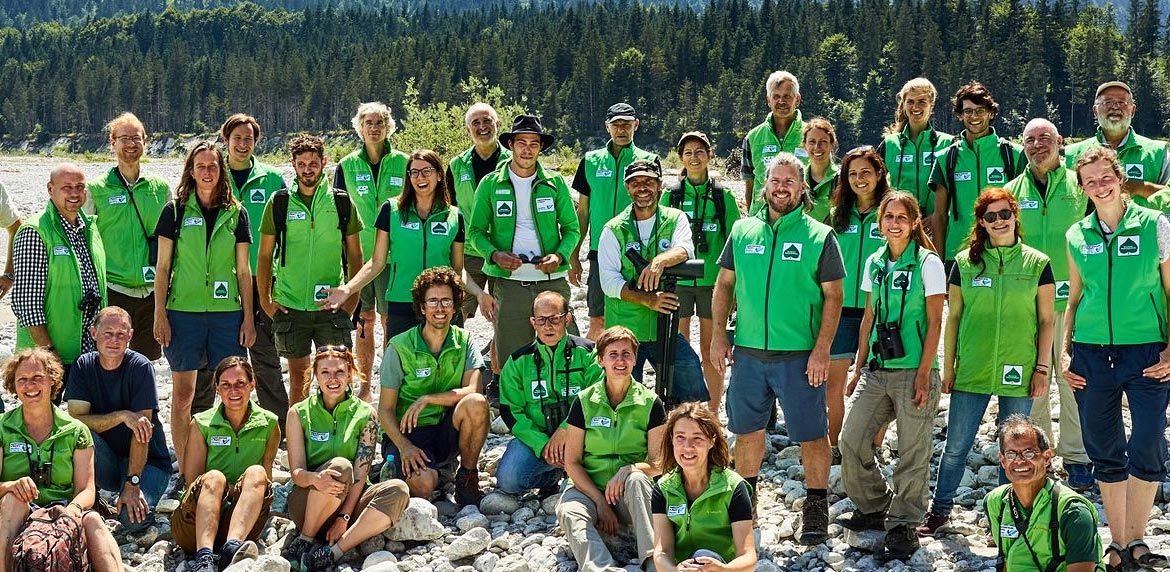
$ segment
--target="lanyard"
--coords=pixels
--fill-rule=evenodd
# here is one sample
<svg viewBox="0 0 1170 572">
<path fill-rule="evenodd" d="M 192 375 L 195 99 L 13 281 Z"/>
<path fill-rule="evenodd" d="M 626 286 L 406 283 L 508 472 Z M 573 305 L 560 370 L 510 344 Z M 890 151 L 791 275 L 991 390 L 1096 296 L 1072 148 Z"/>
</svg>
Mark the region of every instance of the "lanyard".
<svg viewBox="0 0 1170 572">
<path fill-rule="evenodd" d="M 1049 529 L 1049 536 L 1051 543 L 1051 560 L 1046 567 L 1041 565 L 1038 556 L 1029 541 L 1027 532 L 1030 526 L 1031 515 L 1025 518 L 1015 494 L 1014 489 L 1010 490 L 1006 499 L 1010 509 L 1012 518 L 1018 535 L 1022 539 L 1037 570 L 1047 572 L 1055 572 L 1064 559 L 1063 555 L 1059 553 L 1058 491 L 1060 487 L 1059 483 L 1053 483 L 1050 500 L 1049 512 L 1050 516 Z M 1000 552 L 1006 562 L 1006 555 L 1003 555 L 1002 539 L 1000 544 Z M 1002 520 L 1002 506 L 1001 508 L 1001 522 Z"/>
<path fill-rule="evenodd" d="M 658 253 L 658 243 L 657 238 L 661 220 L 661 209 L 655 208 L 654 223 L 649 237 L 645 243 L 647 254 L 643 256 L 647 261 L 651 261 Z M 630 219 L 627 222 L 634 235 L 638 239 L 639 243 L 643 243 L 637 220 L 634 217 L 632 207 Z M 650 249 L 654 249 L 654 255 L 649 255 Z"/>
</svg>

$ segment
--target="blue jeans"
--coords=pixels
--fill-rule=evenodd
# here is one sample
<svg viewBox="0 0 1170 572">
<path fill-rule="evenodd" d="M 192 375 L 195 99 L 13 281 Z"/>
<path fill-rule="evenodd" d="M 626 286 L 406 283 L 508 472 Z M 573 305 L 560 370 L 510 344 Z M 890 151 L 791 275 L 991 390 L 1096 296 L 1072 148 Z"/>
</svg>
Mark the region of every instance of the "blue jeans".
<svg viewBox="0 0 1170 572">
<path fill-rule="evenodd" d="M 973 446 L 979 427 L 992 395 L 954 390 L 951 395 L 945 449 L 940 461 L 936 486 L 931 511 L 940 515 L 949 515 L 953 507 L 954 496 L 964 474 L 967 456 Z M 999 411 L 997 417 L 997 425 L 1012 414 L 1028 415 L 1031 410 L 1032 401 L 1031 397 L 1014 397 L 998 396 Z M 999 469 L 999 484 L 1008 483 L 1002 465 Z"/>
<path fill-rule="evenodd" d="M 518 495 L 534 488 L 542 488 L 554 485 L 563 477 L 563 469 L 549 464 L 540 457 L 527 445 L 515 437 L 508 445 L 497 467 L 497 487 L 500 491 L 514 495 Z"/>
<path fill-rule="evenodd" d="M 686 339 L 680 333 L 675 340 L 672 398 L 673 403 L 665 403 L 668 408 L 675 404 L 691 401 L 706 401 L 710 398 L 703 375 L 699 357 Z M 659 355 L 657 342 L 640 342 L 633 375 L 634 379 L 641 382 L 646 362 L 656 363 Z M 661 396 L 663 390 L 659 389 L 657 393 Z"/>
<path fill-rule="evenodd" d="M 97 488 L 109 491 L 120 492 L 123 488 L 127 474 L 129 458 L 117 455 L 100 435 L 94 431 L 92 436 L 94 443 L 95 483 Z M 143 530 L 153 523 L 154 508 L 162 497 L 169 483 L 170 470 L 164 470 L 149 463 L 145 463 L 141 476 L 140 488 L 145 497 L 148 507 L 147 518 L 141 523 L 130 523 L 128 512 L 124 508 L 118 516 L 125 530 L 134 532 Z"/>
</svg>

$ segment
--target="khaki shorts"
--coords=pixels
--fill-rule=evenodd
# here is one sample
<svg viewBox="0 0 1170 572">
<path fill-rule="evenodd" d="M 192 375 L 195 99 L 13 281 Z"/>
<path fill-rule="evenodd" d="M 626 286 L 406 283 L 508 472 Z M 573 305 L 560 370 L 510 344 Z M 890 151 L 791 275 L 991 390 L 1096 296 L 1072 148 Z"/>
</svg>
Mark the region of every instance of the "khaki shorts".
<svg viewBox="0 0 1170 572">
<path fill-rule="evenodd" d="M 366 285 L 360 292 L 360 306 L 362 311 L 376 310 L 378 314 L 385 315 L 387 306 L 386 293 L 388 285 L 389 274 L 388 269 L 384 267 L 382 271 L 375 277 L 373 281 Z"/>
<path fill-rule="evenodd" d="M 273 318 L 272 327 L 275 347 L 280 356 L 286 358 L 299 358 L 311 355 L 314 344 L 318 347 L 326 345 L 344 345 L 352 348 L 352 334 L 353 324 L 350 316 L 343 311 L 334 312 L 324 311 L 303 311 L 288 309 L 287 313 L 277 312 Z"/>
<path fill-rule="evenodd" d="M 713 286 L 678 286 L 675 291 L 679 299 L 679 318 L 689 318 L 697 314 L 700 319 L 712 319 L 712 304 Z M 684 332 L 684 337 L 688 336 L 690 332 Z"/>
<path fill-rule="evenodd" d="M 194 480 L 184 494 L 179 507 L 171 516 L 170 521 L 172 535 L 176 544 L 189 554 L 193 554 L 197 551 L 196 540 L 197 536 L 196 525 L 197 506 L 204 482 L 209 473 L 204 473 Z M 226 540 L 226 536 L 234 509 L 239 500 L 244 476 L 242 476 L 231 486 L 226 488 L 222 498 L 218 529 L 212 549 L 217 551 Z M 267 485 L 260 513 L 247 536 L 244 540 L 256 540 L 260 535 L 268 519 L 273 496 L 272 484 L 270 480 Z"/>
<path fill-rule="evenodd" d="M 388 516 L 391 521 L 391 526 L 398 521 L 408 504 L 410 496 L 408 487 L 404 481 L 395 479 L 366 486 L 352 515 L 354 521 L 368 506 Z M 289 516 L 299 531 L 303 528 L 307 502 L 311 490 L 295 485 L 289 494 L 287 508 Z M 329 469 L 335 470 L 341 474 L 342 482 L 347 484 L 344 490 L 337 498 L 344 499 L 353 485 L 353 469 L 351 461 L 340 457 L 336 457 L 313 470 L 318 472 Z M 324 521 L 318 532 L 322 535 L 330 528 L 332 521 L 339 515 L 336 511 Z"/>
</svg>

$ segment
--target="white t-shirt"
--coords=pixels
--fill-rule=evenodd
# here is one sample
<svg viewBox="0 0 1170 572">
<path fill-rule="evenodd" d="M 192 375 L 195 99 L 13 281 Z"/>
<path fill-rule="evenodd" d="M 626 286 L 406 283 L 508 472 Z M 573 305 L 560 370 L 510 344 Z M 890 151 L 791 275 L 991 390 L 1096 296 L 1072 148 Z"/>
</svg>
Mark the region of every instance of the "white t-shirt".
<svg viewBox="0 0 1170 572">
<path fill-rule="evenodd" d="M 924 259 L 921 270 L 921 274 L 926 297 L 947 293 L 947 283 L 944 264 L 937 255 L 931 254 Z M 862 291 L 869 293 L 873 292 L 873 285 L 869 272 L 864 272 L 860 287 Z M 876 260 L 878 253 L 874 252 L 869 258 L 864 266 L 867 270 Z M 895 261 L 887 261 L 886 268 L 887 273 L 893 270 Z"/>
<path fill-rule="evenodd" d="M 523 255 L 531 259 L 539 259 L 541 255 L 541 246 L 537 233 L 532 208 L 532 188 L 536 175 L 522 178 L 509 168 L 508 172 L 515 194 L 515 229 L 511 253 L 518 255 Z M 568 272 L 562 272 L 547 274 L 537 269 L 534 264 L 525 263 L 510 274 L 509 279 L 520 281 L 538 281 L 554 279 L 565 276 Z"/>
<path fill-rule="evenodd" d="M 603 292 L 609 297 L 620 298 L 622 288 L 627 282 L 620 272 L 624 253 L 614 233 L 606 226 L 599 237 L 598 252 L 598 271 Z M 694 258 L 694 251 L 692 231 L 689 222 L 684 214 L 675 228 L 668 248 L 659 248 L 658 253 L 680 245 L 686 250 L 688 259 Z M 652 217 L 635 222 L 640 240 L 644 249 L 648 238 L 653 234 L 656 217 Z"/>
<path fill-rule="evenodd" d="M 13 208 L 9 195 L 5 188 L 0 183 L 0 227 L 6 228 L 16 222 L 20 217 L 19 213 Z"/>
</svg>

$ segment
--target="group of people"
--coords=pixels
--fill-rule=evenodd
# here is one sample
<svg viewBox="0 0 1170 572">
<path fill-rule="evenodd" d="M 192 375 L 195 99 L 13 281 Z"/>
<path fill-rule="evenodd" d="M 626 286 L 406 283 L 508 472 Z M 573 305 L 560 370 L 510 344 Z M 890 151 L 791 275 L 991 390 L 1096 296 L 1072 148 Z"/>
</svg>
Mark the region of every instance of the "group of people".
<svg viewBox="0 0 1170 572">
<path fill-rule="evenodd" d="M 828 539 L 828 468 L 836 463 L 857 510 L 840 520 L 846 528 L 885 530 L 882 558 L 907 559 L 925 536 L 946 529 L 966 462 L 991 396 L 997 398 L 1002 486 L 984 499 L 993 537 L 1009 570 L 1158 567 L 1169 563 L 1143 541 L 1157 483 L 1165 477 L 1170 361 L 1165 323 L 1170 274 L 1166 144 L 1136 135 L 1129 125 L 1137 107 L 1126 84 L 1108 81 L 1096 91 L 1097 136 L 1066 148 L 1054 124 L 1040 117 L 1028 123 L 1019 146 L 995 133 L 998 105 L 985 85 L 962 85 L 950 102 L 965 130 L 956 137 L 937 131 L 930 122 L 938 91 L 920 77 L 899 90 L 895 118 L 879 145 L 853 148 L 838 161 L 835 129 L 825 118 L 802 119 L 797 77 L 778 70 L 765 83 L 769 115 L 743 139 L 741 173 L 747 189 L 743 208 L 712 172 L 713 143 L 702 131 L 684 132 L 675 148 L 684 170 L 668 185 L 658 156 L 633 144 L 639 116 L 626 102 L 608 108 L 606 146 L 585 153 L 571 185 L 538 159 L 555 141 L 534 115 L 520 115 L 503 134 L 494 108 L 478 102 L 464 116 L 472 146 L 446 164 L 434 150 L 405 153 L 390 145 L 395 123 L 386 105 L 365 102 L 352 120 L 363 146 L 340 160 L 330 181 L 322 139 L 302 134 L 288 143 L 294 181 L 253 157 L 261 126 L 250 115 L 232 114 L 221 127 L 222 144 L 202 142 L 190 148 L 173 198 L 166 182 L 142 170 L 146 128 L 129 112 L 108 125 L 117 164 L 97 183 L 68 162 L 51 171 L 46 209 L 23 222 L 0 200 L 13 251 L 0 288 L 11 286 L 18 350 L 4 367 L 4 386 L 21 404 L 0 418 L 0 537 L 11 547 L 36 512 L 60 505 L 81 524 L 94 569 L 119 569 L 118 545 L 95 512 L 97 488 L 118 494 L 114 512 L 129 530 L 148 525 L 171 477 L 171 458 L 161 424 L 152 361 L 166 355 L 172 374 L 170 425 L 180 484 L 171 532 L 201 572 L 214 572 L 259 552 L 256 540 L 271 508 L 273 462 L 283 438 L 293 482 L 287 509 L 297 529 L 281 553 L 302 570 L 327 570 L 363 541 L 395 525 L 412 496 L 428 498 L 443 490 L 443 470 L 454 463 L 454 501 L 469 506 L 483 499 L 478 466 L 495 402 L 513 437 L 498 465 L 495 487 L 507 494 L 561 495 L 556 517 L 582 570 L 612 570 L 617 565 L 600 537 L 632 524 L 644 570 L 751 570 L 757 561 L 752 530 L 767 429 L 778 415 L 805 468 L 800 541 L 811 546 Z M 945 445 L 931 499 L 932 431 L 941 393 L 950 393 Z M 1093 507 L 1078 493 L 1099 485 L 1113 540 L 1102 553 Z M 896 422 L 896 470 L 887 484 L 878 454 L 890 422 Z M 482 352 L 462 325 L 478 313 L 494 324 L 492 344 Z M 570 302 L 570 285 L 587 286 L 588 332 L 580 337 Z M 385 333 L 376 404 L 372 405 L 375 320 Z M 1049 394 L 1058 385 L 1061 441 L 1053 451 Z M 654 390 L 641 382 L 647 361 L 658 371 Z M 699 317 L 698 351 L 687 341 L 694 315 Z M 1134 427 L 1128 440 L 1122 423 L 1123 395 Z M 1053 456 L 1061 456 L 1065 483 L 1054 481 Z M 663 327 L 662 316 L 678 317 L 680 334 Z M 676 270 L 694 259 L 697 269 L 681 278 Z"/>
</svg>

